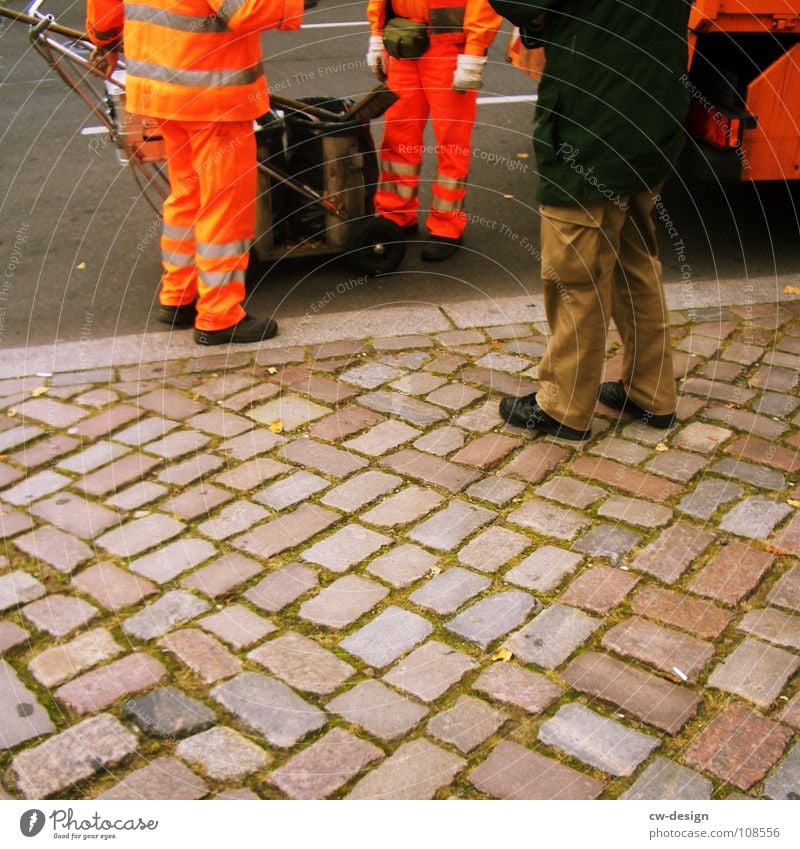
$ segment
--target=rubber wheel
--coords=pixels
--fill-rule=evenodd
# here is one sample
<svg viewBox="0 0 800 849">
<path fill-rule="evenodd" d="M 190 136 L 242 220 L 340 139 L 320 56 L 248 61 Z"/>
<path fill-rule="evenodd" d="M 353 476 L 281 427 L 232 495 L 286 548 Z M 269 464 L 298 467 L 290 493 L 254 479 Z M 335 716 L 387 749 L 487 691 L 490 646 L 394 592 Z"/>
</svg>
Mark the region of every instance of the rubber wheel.
<svg viewBox="0 0 800 849">
<path fill-rule="evenodd" d="M 380 218 L 372 218 L 357 223 L 353 226 L 348 243 L 348 258 L 357 270 L 371 276 L 377 276 L 391 272 L 400 264 L 406 254 L 406 243 L 404 235 L 399 227 L 389 220 Z"/>
</svg>

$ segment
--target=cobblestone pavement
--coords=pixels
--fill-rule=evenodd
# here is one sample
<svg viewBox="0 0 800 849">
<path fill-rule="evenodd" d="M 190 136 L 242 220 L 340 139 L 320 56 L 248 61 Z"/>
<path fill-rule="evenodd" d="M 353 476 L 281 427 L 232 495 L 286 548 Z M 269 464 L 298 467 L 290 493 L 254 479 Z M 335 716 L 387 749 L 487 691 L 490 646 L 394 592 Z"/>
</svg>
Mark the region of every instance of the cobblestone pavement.
<svg viewBox="0 0 800 849">
<path fill-rule="evenodd" d="M 496 414 L 499 394 L 533 391 L 543 328 L 527 325 L 290 347 L 0 382 L 0 518 L 5 547 L 0 563 L 0 794 L 13 798 L 596 798 L 797 798 L 800 793 L 800 657 L 800 421 L 798 387 L 800 303 L 671 313 L 681 391 L 678 426 L 664 433 L 598 406 L 592 439 L 581 446 L 504 427 Z M 621 357 L 612 347 L 606 378 L 618 377 Z"/>
</svg>

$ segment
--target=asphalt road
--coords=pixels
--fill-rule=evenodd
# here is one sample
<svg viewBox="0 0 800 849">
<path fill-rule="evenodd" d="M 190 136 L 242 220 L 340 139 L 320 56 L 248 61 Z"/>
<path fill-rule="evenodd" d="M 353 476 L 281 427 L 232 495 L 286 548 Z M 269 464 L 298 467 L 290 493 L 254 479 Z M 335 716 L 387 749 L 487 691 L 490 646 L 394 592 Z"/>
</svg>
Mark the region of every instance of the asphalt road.
<svg viewBox="0 0 800 849">
<path fill-rule="evenodd" d="M 0 201 L 0 346 L 11 349 L 58 340 L 98 339 L 162 328 L 153 319 L 159 275 L 158 220 L 106 138 L 93 132 L 99 122 L 29 46 L 24 26 L 4 21 L 0 25 Z M 534 83 L 503 61 L 509 29 L 505 26 L 492 47 L 474 137 L 467 210 L 474 219 L 466 235 L 466 247 L 447 265 L 420 263 L 418 245 L 412 245 L 399 271 L 328 297 L 355 275 L 345 259 L 317 256 L 287 259 L 251 269 L 248 309 L 255 314 L 302 315 L 321 302 L 332 312 L 406 303 L 455 303 L 483 295 L 493 299 L 527 292 L 536 300 L 540 287 L 535 256 L 538 239 L 533 197 L 536 178 L 529 137 L 534 104 L 507 99 L 535 94 Z M 726 193 L 675 179 L 666 188 L 663 202 L 674 227 L 660 226 L 666 281 L 680 281 L 688 263 L 690 278 L 696 282 L 790 273 L 800 270 L 797 203 L 800 193 L 783 185 L 737 186 Z M 373 87 L 373 76 L 362 66 L 366 47 L 365 0 L 349 3 L 321 0 L 298 33 L 265 33 L 264 48 L 270 85 L 287 96 L 358 96 Z M 82 28 L 84 2 L 53 0 L 45 7 L 63 24 Z M 435 163 L 429 160 L 423 172 L 422 204 L 426 205 Z M 678 239 L 683 243 L 686 261 L 679 260 Z M 10 0 L 11 7 L 23 9 L 19 0 Z M 380 137 L 380 121 L 372 129 Z"/>
</svg>

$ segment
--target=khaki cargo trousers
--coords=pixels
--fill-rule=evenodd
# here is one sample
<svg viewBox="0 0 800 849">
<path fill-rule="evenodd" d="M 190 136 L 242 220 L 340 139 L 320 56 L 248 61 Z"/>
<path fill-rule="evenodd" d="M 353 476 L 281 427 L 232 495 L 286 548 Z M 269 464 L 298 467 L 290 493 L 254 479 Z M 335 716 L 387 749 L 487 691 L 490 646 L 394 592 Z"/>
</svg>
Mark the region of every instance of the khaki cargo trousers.
<svg viewBox="0 0 800 849">
<path fill-rule="evenodd" d="M 551 335 L 539 368 L 538 404 L 546 413 L 572 429 L 589 429 L 606 359 L 608 325 L 613 316 L 624 346 L 622 377 L 627 394 L 636 405 L 656 415 L 673 413 L 677 403 L 667 318 L 653 212 L 659 188 L 627 198 L 572 206 L 541 205 L 541 257 L 545 308 Z"/>
</svg>

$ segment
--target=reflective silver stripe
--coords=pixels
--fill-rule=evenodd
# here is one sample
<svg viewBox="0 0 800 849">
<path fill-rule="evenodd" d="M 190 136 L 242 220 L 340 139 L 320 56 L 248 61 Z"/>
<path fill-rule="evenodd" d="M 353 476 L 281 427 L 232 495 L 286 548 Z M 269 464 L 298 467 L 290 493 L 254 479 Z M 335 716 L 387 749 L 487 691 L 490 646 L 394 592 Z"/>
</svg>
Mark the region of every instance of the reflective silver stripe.
<svg viewBox="0 0 800 849">
<path fill-rule="evenodd" d="M 194 241 L 194 232 L 193 227 L 184 228 L 163 223 L 162 226 L 162 233 L 166 237 L 180 241 Z"/>
<path fill-rule="evenodd" d="M 431 205 L 432 209 L 441 212 L 458 212 L 463 208 L 464 200 L 460 199 L 456 201 L 448 201 L 434 196 Z"/>
<path fill-rule="evenodd" d="M 463 31 L 463 26 L 465 10 L 463 6 L 458 8 L 436 8 L 430 10 L 429 21 L 432 36 L 447 33 L 457 33 Z"/>
<path fill-rule="evenodd" d="M 399 184 L 395 182 L 381 182 L 379 189 L 384 192 L 397 195 L 402 198 L 408 200 L 412 199 L 417 195 L 418 191 L 417 186 L 410 186 Z"/>
<path fill-rule="evenodd" d="M 211 87 L 248 85 L 258 80 L 263 74 L 260 64 L 247 69 L 235 70 L 183 70 L 161 65 L 129 59 L 125 62 L 128 76 L 132 76 L 189 87 Z"/>
<path fill-rule="evenodd" d="M 193 16 L 180 14 L 140 4 L 124 3 L 124 14 L 126 20 L 152 24 L 180 31 L 206 33 L 228 32 L 227 19 L 220 15 Z"/>
<path fill-rule="evenodd" d="M 241 269 L 221 272 L 211 272 L 199 270 L 199 278 L 204 285 L 211 287 L 220 287 L 233 282 L 240 283 L 245 283 L 245 270 Z"/>
<path fill-rule="evenodd" d="M 447 190 L 455 191 L 464 190 L 465 184 L 465 179 L 455 179 L 439 174 L 436 175 L 435 183 Z"/>
<path fill-rule="evenodd" d="M 231 241 L 233 242 L 211 244 L 198 242 L 196 247 L 197 253 L 200 257 L 207 258 L 235 257 L 249 252 L 250 242 L 246 240 Z"/>
<path fill-rule="evenodd" d="M 381 160 L 381 169 L 386 172 L 402 176 L 417 176 L 420 172 L 420 166 L 387 160 Z"/>
<path fill-rule="evenodd" d="M 166 263 L 179 267 L 186 267 L 194 265 L 195 261 L 195 257 L 193 253 L 174 252 L 162 251 L 162 260 Z"/>
<path fill-rule="evenodd" d="M 225 0 L 220 7 L 218 11 L 219 16 L 227 22 L 248 0 Z"/>
</svg>

